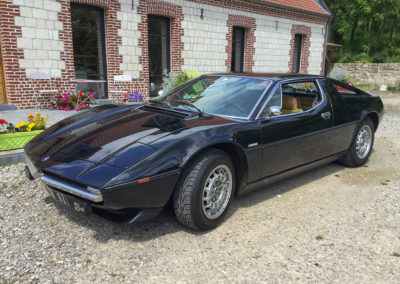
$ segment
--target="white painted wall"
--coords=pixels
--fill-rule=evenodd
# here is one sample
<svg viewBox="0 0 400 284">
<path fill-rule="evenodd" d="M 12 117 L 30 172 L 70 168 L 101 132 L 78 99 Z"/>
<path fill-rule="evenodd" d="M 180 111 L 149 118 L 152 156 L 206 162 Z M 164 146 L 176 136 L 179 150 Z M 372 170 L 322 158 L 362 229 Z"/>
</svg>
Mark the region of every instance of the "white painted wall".
<svg viewBox="0 0 400 284">
<path fill-rule="evenodd" d="M 139 78 L 140 71 L 142 70 L 142 66 L 139 62 L 139 58 L 142 54 L 142 50 L 138 44 L 141 33 L 138 29 L 138 24 L 140 23 L 141 19 L 140 15 L 137 12 L 138 0 L 134 0 L 134 9 L 132 9 L 132 0 L 118 0 L 121 5 L 121 11 L 117 13 L 117 19 L 121 21 L 121 29 L 118 29 L 118 34 L 122 40 L 122 44 L 119 48 L 119 54 L 123 56 L 123 61 L 120 65 L 120 70 L 124 73 L 122 74 L 130 76 L 133 78 Z"/>
<path fill-rule="evenodd" d="M 163 0 L 171 3 L 182 6 L 184 17 L 182 24 L 184 31 L 182 38 L 184 45 L 182 56 L 184 60 L 183 70 L 197 70 L 201 73 L 216 72 L 227 72 L 225 64 L 227 57 L 226 50 L 227 42 L 226 35 L 228 31 L 226 24 L 228 19 L 228 14 L 252 17 L 256 19 L 254 67 L 253 72 L 288 72 L 289 55 L 292 24 L 299 24 L 311 27 L 310 52 L 308 73 L 319 74 L 321 70 L 322 52 L 324 37 L 322 33 L 323 25 L 307 23 L 256 14 L 200 4 L 185 0 Z M 55 0 L 13 0 L 14 4 L 20 6 L 21 16 L 15 16 L 15 24 L 22 28 L 22 37 L 18 38 L 17 45 L 24 53 L 24 59 L 19 60 L 20 67 L 26 70 L 26 75 L 46 72 L 54 78 L 61 78 L 61 71 L 65 69 L 65 63 L 60 56 L 60 52 L 64 51 L 64 42 L 59 39 L 59 31 L 63 30 L 63 24 L 58 19 L 57 13 L 61 11 L 61 4 Z M 138 44 L 141 34 L 138 30 L 138 24 L 141 20 L 137 12 L 138 0 L 134 0 L 134 9 L 132 9 L 131 0 L 118 0 L 121 5 L 121 11 L 117 13 L 117 17 L 121 22 L 121 27 L 118 31 L 118 35 L 122 37 L 122 44 L 119 48 L 119 54 L 123 56 L 123 61 L 120 65 L 123 74 L 138 79 L 142 67 L 139 61 L 142 51 Z M 200 8 L 204 8 L 204 20 L 200 19 Z M 278 21 L 278 29 L 276 29 L 276 21 Z"/>
<path fill-rule="evenodd" d="M 187 1 L 169 1 L 178 5 L 182 5 L 182 11 L 184 15 L 184 19 L 181 24 L 184 30 L 184 35 L 182 38 L 184 45 L 184 50 L 181 55 L 184 59 L 184 64 L 182 68 L 184 71 L 191 70 L 196 70 L 201 73 L 216 72 L 226 72 L 225 64 L 227 59 L 226 48 L 226 35 L 228 31 L 226 24 L 229 15 L 221 9 L 216 7 L 204 5 Z M 200 20 L 200 9 L 204 8 L 204 20 Z"/>
<path fill-rule="evenodd" d="M 226 72 L 225 62 L 227 58 L 226 49 L 227 44 L 226 35 L 228 31 L 226 24 L 229 14 L 251 17 L 256 19 L 254 67 L 253 72 L 289 72 L 288 62 L 291 61 L 289 57 L 292 25 L 303 25 L 311 28 L 310 51 L 308 73 L 313 74 L 320 74 L 322 67 L 321 67 L 324 36 L 322 32 L 324 25 L 315 24 L 268 16 L 200 4 L 184 0 L 163 0 L 183 7 L 184 19 L 182 23 L 184 30 L 184 35 L 182 38 L 184 45 L 184 51 L 182 55 L 184 59 L 184 63 L 183 70 L 197 70 L 202 73 L 213 72 Z M 204 20 L 200 19 L 200 8 L 204 8 Z M 278 21 L 278 29 L 276 29 L 276 21 Z"/>
<path fill-rule="evenodd" d="M 59 40 L 59 31 L 63 30 L 63 23 L 58 20 L 58 14 L 61 10 L 61 4 L 55 0 L 13 0 L 13 4 L 20 6 L 20 16 L 15 16 L 15 25 L 21 27 L 22 36 L 17 39 L 17 47 L 23 50 L 24 54 L 24 59 L 19 60 L 20 69 L 25 69 L 27 78 L 34 74 L 43 73 L 53 78 L 61 78 L 61 71 L 65 69 L 65 61 L 61 60 L 60 52 L 64 52 L 64 42 Z"/>
</svg>

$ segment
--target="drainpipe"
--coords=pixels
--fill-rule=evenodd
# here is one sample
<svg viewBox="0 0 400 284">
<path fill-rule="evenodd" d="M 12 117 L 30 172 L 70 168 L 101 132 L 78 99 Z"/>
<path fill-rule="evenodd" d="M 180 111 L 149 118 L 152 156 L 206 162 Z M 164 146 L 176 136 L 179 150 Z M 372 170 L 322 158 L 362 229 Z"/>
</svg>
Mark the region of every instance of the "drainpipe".
<svg viewBox="0 0 400 284">
<path fill-rule="evenodd" d="M 324 51 L 323 62 L 323 66 L 322 75 L 326 76 L 327 75 L 325 71 L 326 65 L 327 50 L 327 46 L 329 35 L 330 28 L 333 17 L 334 16 L 330 16 L 330 17 L 325 26 L 325 40 Z"/>
<path fill-rule="evenodd" d="M 329 13 L 329 18 L 325 26 L 326 31 L 325 38 L 324 52 L 323 61 L 323 71 L 322 69 L 323 74 L 322 75 L 326 76 L 326 64 L 327 50 L 327 46 L 329 35 L 329 33 L 333 17 L 333 15 L 324 1 L 325 0 L 320 0 L 318 1 L 323 8 L 324 9 Z"/>
</svg>

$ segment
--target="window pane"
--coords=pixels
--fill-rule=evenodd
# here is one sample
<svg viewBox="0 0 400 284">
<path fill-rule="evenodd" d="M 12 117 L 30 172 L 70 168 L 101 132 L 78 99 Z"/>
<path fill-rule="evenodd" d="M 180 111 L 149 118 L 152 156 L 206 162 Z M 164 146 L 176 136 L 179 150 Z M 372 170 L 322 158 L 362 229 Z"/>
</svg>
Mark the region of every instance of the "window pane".
<svg viewBox="0 0 400 284">
<path fill-rule="evenodd" d="M 300 72 L 301 60 L 302 45 L 303 37 L 302 35 L 297 34 L 295 35 L 294 46 L 293 65 L 292 73 L 293 72 L 298 73 Z"/>
<path fill-rule="evenodd" d="M 163 76 L 163 71 L 170 72 L 170 22 L 169 18 L 162 17 L 158 16 L 151 16 L 151 14 L 148 18 L 148 33 L 149 55 L 149 62 L 150 82 L 151 96 L 156 96 L 161 87 Z"/>
<path fill-rule="evenodd" d="M 234 72 L 243 72 L 244 54 L 245 29 L 243 28 L 237 27 L 233 27 L 232 42 L 232 50 L 231 67 L 231 71 Z"/>
<path fill-rule="evenodd" d="M 282 114 L 289 114 L 302 112 L 310 109 L 319 104 L 323 100 L 316 86 L 315 82 L 309 81 L 311 82 L 300 82 L 285 84 L 282 87 Z"/>
<path fill-rule="evenodd" d="M 272 95 L 272 96 L 268 102 L 261 115 L 261 117 L 265 117 L 269 116 L 269 111 L 270 107 L 275 106 L 282 107 L 282 102 L 281 87 L 279 86 Z"/>
<path fill-rule="evenodd" d="M 340 94 L 356 95 L 357 93 L 349 88 L 346 87 L 341 85 L 335 84 L 333 84 L 335 88 L 338 92 Z"/>
<path fill-rule="evenodd" d="M 96 96 L 96 98 L 107 98 L 106 77 L 106 69 L 104 48 L 105 44 L 104 33 L 104 27 L 103 10 L 95 7 L 75 4 L 71 4 L 72 35 L 73 35 L 74 62 L 77 82 L 77 88 L 81 91 L 92 91 Z M 98 81 L 96 82 L 87 82 L 90 81 Z"/>
</svg>

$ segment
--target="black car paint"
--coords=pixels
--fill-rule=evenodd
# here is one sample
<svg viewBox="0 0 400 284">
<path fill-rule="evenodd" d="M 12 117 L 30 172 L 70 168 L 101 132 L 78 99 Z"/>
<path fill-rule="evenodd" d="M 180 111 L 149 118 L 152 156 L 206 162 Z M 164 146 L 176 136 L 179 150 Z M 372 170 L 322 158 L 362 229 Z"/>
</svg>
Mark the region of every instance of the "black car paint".
<svg viewBox="0 0 400 284">
<path fill-rule="evenodd" d="M 246 179 L 241 183 L 250 185 L 246 189 L 252 189 L 264 185 L 266 181 L 275 181 L 291 172 L 296 173 L 301 169 L 333 160 L 350 146 L 356 126 L 366 114 L 376 115 L 379 122 L 383 114 L 383 106 L 380 99 L 357 90 L 358 95 L 342 97 L 331 87 L 330 79 L 316 76 L 291 76 L 267 77 L 273 82 L 270 90 L 283 81 L 297 80 L 314 80 L 318 82 L 325 100 L 315 109 L 309 112 L 283 117 L 264 118 L 258 119 L 257 115 L 267 100 L 270 92 L 266 94 L 255 108 L 250 120 L 246 120 L 208 115 L 200 118 L 195 112 L 173 110 L 150 104 L 122 106 L 109 105 L 94 108 L 61 121 L 40 134 L 25 146 L 26 154 L 35 166 L 45 173 L 63 179 L 100 189 L 104 198 L 104 202 L 92 206 L 109 211 L 135 209 L 163 208 L 171 196 L 182 169 L 199 153 L 208 147 L 224 147 L 228 145 L 244 158 L 240 161 L 247 174 L 242 174 Z M 321 119 L 321 112 L 332 112 L 331 120 Z M 137 181 L 144 178 L 150 178 L 150 182 L 138 183 Z M 253 74 L 242 74 L 241 76 L 257 76 Z M 244 187 L 240 187 L 240 192 L 245 192 Z"/>
</svg>

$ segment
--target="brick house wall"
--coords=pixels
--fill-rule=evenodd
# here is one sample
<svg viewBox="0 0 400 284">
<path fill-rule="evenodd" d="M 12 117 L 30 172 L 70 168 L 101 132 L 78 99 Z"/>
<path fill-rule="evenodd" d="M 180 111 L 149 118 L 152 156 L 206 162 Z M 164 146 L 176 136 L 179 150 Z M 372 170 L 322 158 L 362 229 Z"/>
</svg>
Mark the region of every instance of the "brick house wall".
<svg viewBox="0 0 400 284">
<path fill-rule="evenodd" d="M 201 73 L 230 71 L 232 28 L 237 25 L 246 29 L 244 71 L 261 72 L 290 72 L 293 59 L 293 39 L 295 32 L 305 35 L 301 69 L 302 73 L 322 74 L 322 70 L 327 16 L 276 7 L 249 0 L 231 0 L 227 1 L 205 0 L 134 0 L 132 5 L 132 0 L 1 0 L 0 5 L 0 28 L 8 104 L 16 104 L 18 108 L 41 107 L 48 107 L 52 98 L 64 91 L 76 89 L 70 8 L 71 3 L 87 4 L 103 8 L 105 17 L 106 57 L 108 84 L 108 97 L 117 101 L 121 99 L 125 91 L 140 91 L 144 96 L 149 96 L 149 80 L 147 22 L 147 15 L 161 15 L 171 18 L 171 69 L 176 72 L 191 70 L 197 70 Z M 115 80 L 118 75 L 128 75 L 129 81 Z M 203 18 L 199 17 L 203 8 Z"/>
</svg>

